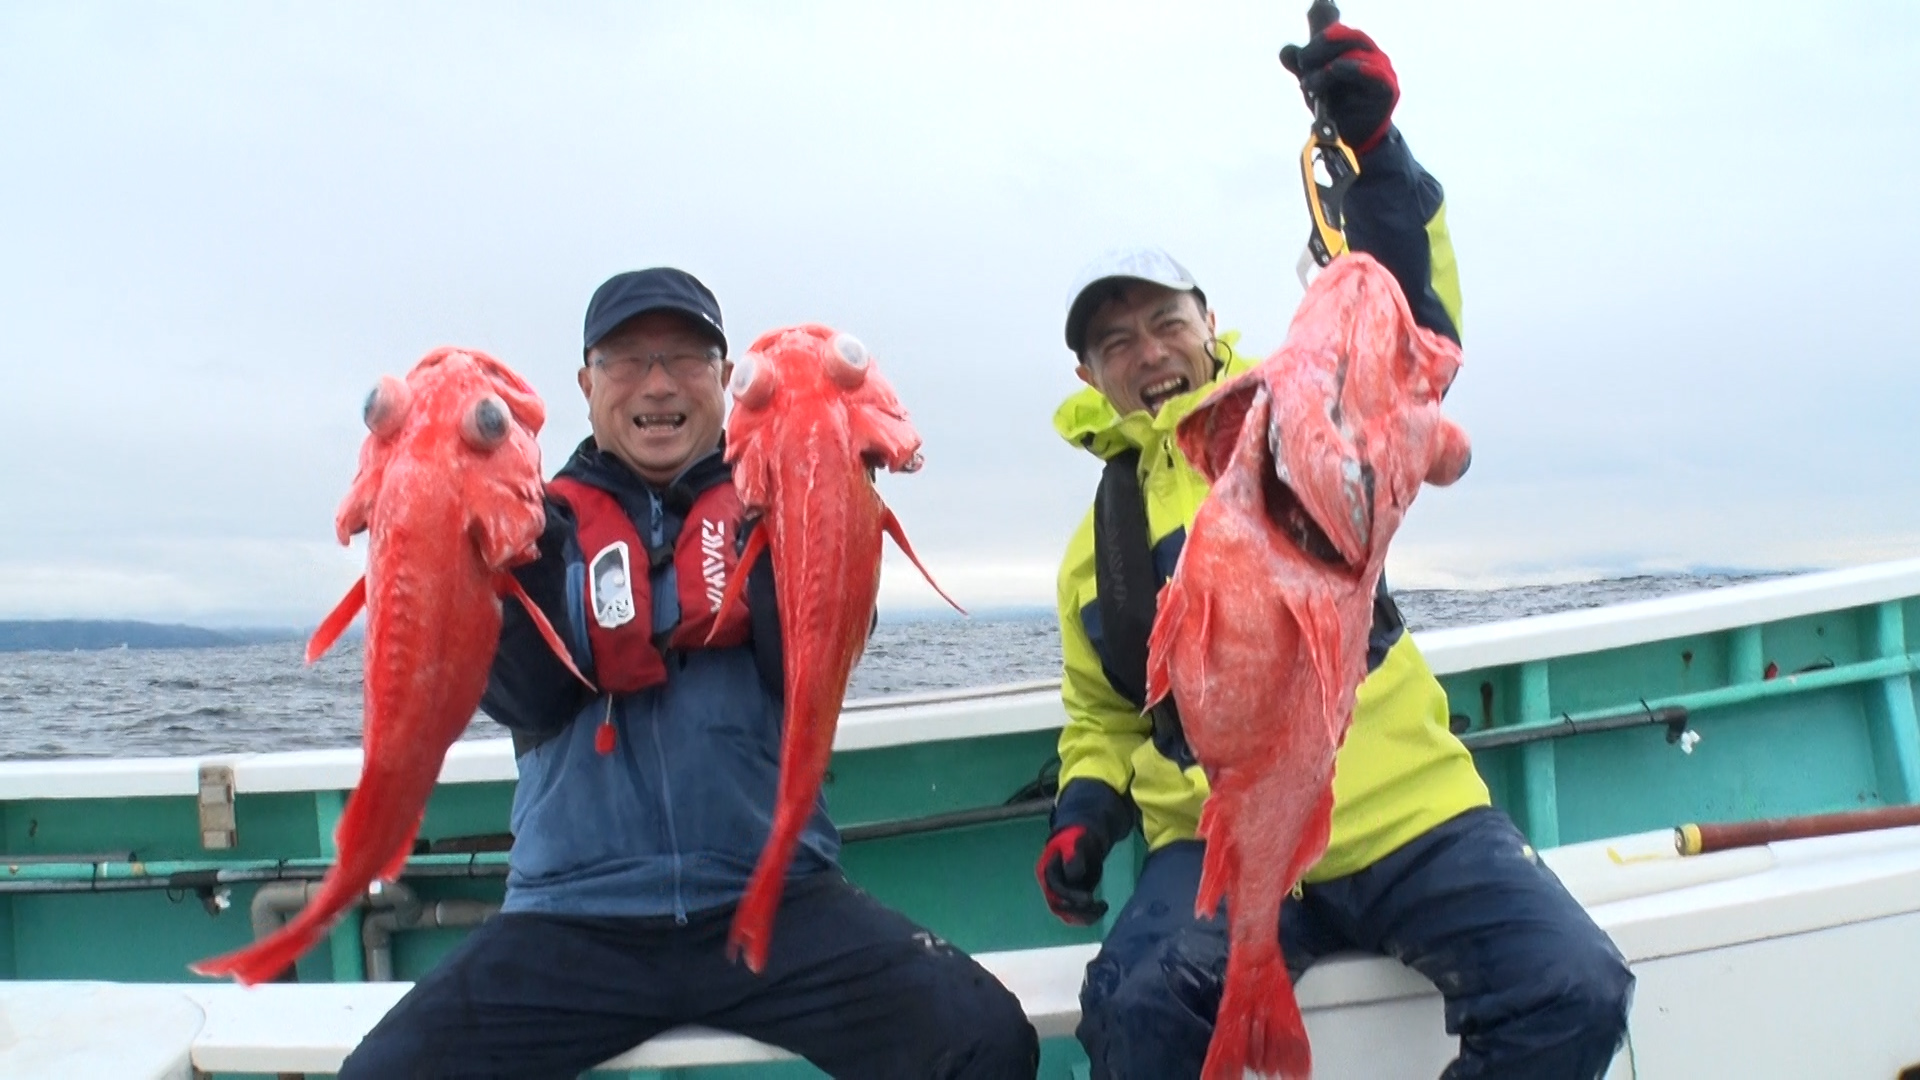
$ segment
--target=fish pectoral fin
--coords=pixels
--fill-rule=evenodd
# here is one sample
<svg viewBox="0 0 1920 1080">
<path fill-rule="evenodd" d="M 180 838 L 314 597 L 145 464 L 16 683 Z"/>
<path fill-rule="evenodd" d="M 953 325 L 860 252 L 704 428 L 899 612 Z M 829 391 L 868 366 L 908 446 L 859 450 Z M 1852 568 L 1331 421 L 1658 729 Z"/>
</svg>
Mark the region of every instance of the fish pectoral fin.
<svg viewBox="0 0 1920 1080">
<path fill-rule="evenodd" d="M 1317 863 L 1325 852 L 1329 842 L 1334 799 L 1330 777 L 1318 798 L 1313 811 L 1300 834 L 1294 851 L 1290 854 L 1286 876 L 1290 887 L 1299 883 L 1307 872 Z"/>
<path fill-rule="evenodd" d="M 515 576 L 508 572 L 502 572 L 498 575 L 500 592 L 515 597 L 528 613 L 548 646 L 574 676 L 593 693 L 598 694 L 597 688 L 578 668 L 572 659 L 570 651 L 560 638 L 543 612 L 525 591 Z"/>
<path fill-rule="evenodd" d="M 882 504 L 882 525 L 886 532 L 920 572 L 937 594 L 958 612 L 965 616 L 969 613 L 945 592 L 918 558 L 905 535 L 904 530 L 891 510 Z"/>
<path fill-rule="evenodd" d="M 366 577 L 362 575 L 316 629 L 310 639 L 305 652 L 305 663 L 313 664 L 332 647 L 364 606 L 367 594 Z"/>
<path fill-rule="evenodd" d="M 1148 642 L 1146 704 L 1149 708 L 1171 694 L 1171 651 L 1178 634 L 1176 626 L 1185 619 L 1188 606 L 1186 590 L 1177 576 L 1160 593 Z"/>
<path fill-rule="evenodd" d="M 1350 699 L 1353 690 L 1342 691 L 1342 630 L 1339 608 L 1331 598 L 1313 590 L 1304 590 L 1295 597 L 1294 614 L 1301 628 L 1301 635 L 1327 707 L 1338 710 L 1343 697 Z"/>
<path fill-rule="evenodd" d="M 1192 597 L 1177 574 L 1159 593 L 1156 614 L 1148 644 L 1147 699 L 1149 707 L 1171 694 L 1172 651 L 1176 641 L 1184 639 L 1199 643 L 1208 642 L 1210 633 L 1211 602 L 1205 593 Z M 1189 663 L 1198 670 L 1188 671 L 1190 685 L 1205 686 L 1206 678 L 1204 648 L 1188 653 Z M 1190 704 L 1197 705 L 1204 696 L 1204 688 Z"/>
<path fill-rule="evenodd" d="M 715 610 L 705 643 L 709 646 L 722 624 L 722 617 L 734 604 L 741 603 L 748 578 L 754 563 L 767 548 L 767 525 L 763 522 L 750 530 L 746 544 L 726 585 L 719 605 Z"/>
</svg>

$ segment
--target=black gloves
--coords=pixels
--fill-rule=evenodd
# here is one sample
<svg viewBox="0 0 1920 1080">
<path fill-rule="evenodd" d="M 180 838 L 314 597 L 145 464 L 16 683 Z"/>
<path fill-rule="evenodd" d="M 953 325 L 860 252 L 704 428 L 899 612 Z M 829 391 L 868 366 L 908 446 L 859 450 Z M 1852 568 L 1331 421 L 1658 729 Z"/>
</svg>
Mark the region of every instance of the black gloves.
<svg viewBox="0 0 1920 1080">
<path fill-rule="evenodd" d="M 1100 882 L 1106 857 L 1114 845 L 1134 828 L 1137 816 L 1131 801 L 1100 780 L 1084 778 L 1071 781 L 1061 790 L 1052 818 L 1052 836 L 1040 855 L 1035 873 L 1051 911 L 1065 922 L 1077 925 L 1091 924 L 1106 914 L 1109 905 L 1092 894 Z"/>
<path fill-rule="evenodd" d="M 1315 98 L 1323 99 L 1342 140 L 1358 154 L 1364 154 L 1385 138 L 1399 94 L 1396 75 L 1389 60 L 1368 35 L 1336 21 L 1313 35 L 1306 47 L 1287 45 L 1280 51 L 1280 62 L 1299 79 L 1310 108 Z"/>
</svg>

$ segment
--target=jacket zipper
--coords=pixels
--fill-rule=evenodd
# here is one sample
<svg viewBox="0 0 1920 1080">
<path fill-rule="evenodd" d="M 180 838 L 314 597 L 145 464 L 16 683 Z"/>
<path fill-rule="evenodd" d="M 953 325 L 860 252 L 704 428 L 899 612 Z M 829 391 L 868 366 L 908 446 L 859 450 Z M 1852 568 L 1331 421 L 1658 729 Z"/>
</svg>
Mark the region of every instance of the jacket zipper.
<svg viewBox="0 0 1920 1080">
<path fill-rule="evenodd" d="M 649 726 L 656 753 L 663 799 L 663 812 L 668 831 L 672 862 L 674 886 L 674 911 L 676 924 L 684 926 L 688 921 L 683 892 L 683 858 L 678 840 L 674 814 L 670 777 L 659 729 L 659 718 L 655 716 Z M 651 576 L 653 552 L 660 550 L 664 543 L 664 517 L 662 500 L 649 489 L 649 533 L 648 572 Z M 652 619 L 655 613 L 647 612 L 647 618 Z"/>
<path fill-rule="evenodd" d="M 659 719 L 656 715 L 648 725 L 655 749 L 663 799 L 663 813 L 668 832 L 673 871 L 674 891 L 674 912 L 676 924 L 684 926 L 688 921 L 688 914 L 685 908 L 682 885 L 682 873 L 683 861 L 677 835 L 670 779 L 659 729 Z"/>
</svg>

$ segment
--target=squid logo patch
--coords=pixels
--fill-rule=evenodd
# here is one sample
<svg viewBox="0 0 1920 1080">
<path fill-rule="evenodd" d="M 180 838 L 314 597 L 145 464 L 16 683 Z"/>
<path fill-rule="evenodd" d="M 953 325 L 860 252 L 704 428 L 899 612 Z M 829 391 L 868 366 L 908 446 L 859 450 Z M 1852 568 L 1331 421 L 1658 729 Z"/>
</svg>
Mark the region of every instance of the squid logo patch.
<svg viewBox="0 0 1920 1080">
<path fill-rule="evenodd" d="M 589 564 L 590 602 L 596 622 L 603 628 L 614 629 L 633 620 L 635 612 L 628 544 L 623 541 L 615 541 L 593 557 Z"/>
</svg>

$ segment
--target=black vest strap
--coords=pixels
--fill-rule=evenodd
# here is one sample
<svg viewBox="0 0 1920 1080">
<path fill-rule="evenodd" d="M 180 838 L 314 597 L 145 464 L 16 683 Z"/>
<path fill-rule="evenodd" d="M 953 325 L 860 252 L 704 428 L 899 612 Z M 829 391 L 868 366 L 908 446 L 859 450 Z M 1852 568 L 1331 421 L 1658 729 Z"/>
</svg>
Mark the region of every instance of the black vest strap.
<svg viewBox="0 0 1920 1080">
<path fill-rule="evenodd" d="M 1160 584 L 1150 545 L 1150 527 L 1138 473 L 1140 451 L 1127 450 L 1107 462 L 1094 501 L 1094 542 L 1096 586 L 1108 677 L 1116 691 L 1139 707 L 1145 705 L 1148 644 L 1156 612 Z M 1153 741 L 1162 754 L 1184 768 L 1195 760 L 1185 740 L 1176 703 L 1170 696 L 1152 708 Z"/>
</svg>

